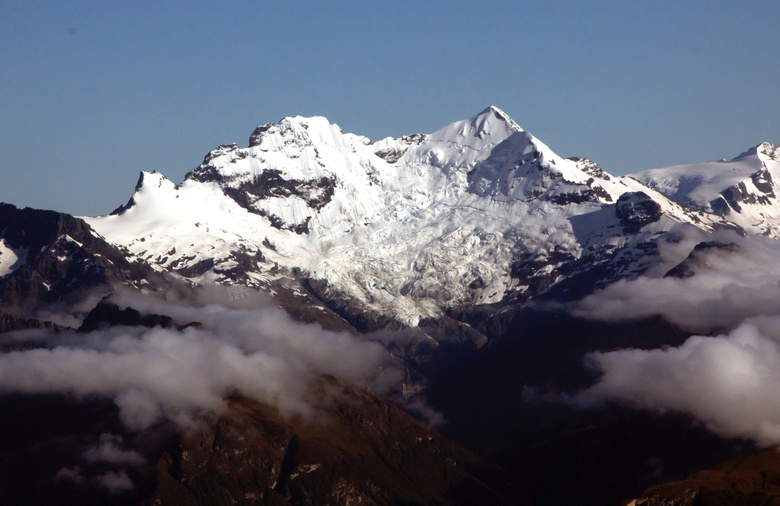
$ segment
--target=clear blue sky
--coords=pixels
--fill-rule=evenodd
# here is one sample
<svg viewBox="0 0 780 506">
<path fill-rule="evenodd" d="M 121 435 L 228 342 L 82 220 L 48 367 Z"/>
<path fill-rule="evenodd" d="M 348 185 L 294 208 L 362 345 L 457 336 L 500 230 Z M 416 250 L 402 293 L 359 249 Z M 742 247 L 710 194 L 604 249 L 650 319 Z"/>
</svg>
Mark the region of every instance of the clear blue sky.
<svg viewBox="0 0 780 506">
<path fill-rule="evenodd" d="M 245 147 L 253 127 L 291 115 L 324 115 L 347 131 L 377 138 L 435 130 L 495 104 L 562 156 L 587 156 L 615 175 L 661 166 L 732 157 L 763 140 L 780 144 L 780 1 L 755 2 L 699 1 L 374 2 L 231 1 L 0 1 L 0 201 L 79 214 L 104 214 L 128 200 L 140 170 L 158 170 L 177 183 L 216 145 L 233 142 Z"/>
</svg>

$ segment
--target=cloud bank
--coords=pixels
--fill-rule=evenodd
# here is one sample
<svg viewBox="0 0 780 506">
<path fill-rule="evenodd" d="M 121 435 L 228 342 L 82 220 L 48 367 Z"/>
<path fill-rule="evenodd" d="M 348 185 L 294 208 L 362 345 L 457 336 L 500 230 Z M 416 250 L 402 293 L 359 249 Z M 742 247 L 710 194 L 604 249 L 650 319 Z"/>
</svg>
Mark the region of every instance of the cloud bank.
<svg viewBox="0 0 780 506">
<path fill-rule="evenodd" d="M 609 321 L 618 321 L 658 315 L 686 330 L 711 335 L 695 335 L 678 347 L 649 350 L 629 349 L 589 354 L 586 358 L 587 365 L 603 374 L 597 383 L 577 396 L 574 402 L 587 406 L 613 400 L 648 410 L 662 412 L 671 410 L 690 414 L 711 430 L 723 436 L 748 438 L 765 445 L 780 443 L 780 330 L 780 249 L 776 241 L 759 237 L 743 238 L 731 236 L 720 242 L 721 246 L 701 248 L 687 264 L 689 277 L 644 277 L 617 283 L 584 299 L 573 307 L 573 312 L 579 316 Z"/>
<path fill-rule="evenodd" d="M 722 234 L 716 238 L 717 245 L 695 253 L 695 260 L 688 262 L 691 277 L 662 277 L 663 271 L 658 277 L 644 276 L 631 280 L 621 280 L 571 306 L 572 313 L 583 317 L 608 321 L 620 321 L 658 315 L 683 328 L 695 332 L 706 332 L 735 325 L 752 316 L 780 313 L 780 251 L 777 241 L 761 237 L 741 238 L 733 234 Z"/>
<path fill-rule="evenodd" d="M 577 402 L 585 405 L 610 400 L 619 400 L 635 407 L 661 412 L 672 410 L 688 413 L 704 423 L 706 427 L 722 436 L 749 438 L 767 446 L 780 442 L 780 391 L 776 388 L 780 381 L 780 342 L 761 333 L 756 325 L 747 322 L 728 334 L 714 337 L 693 336 L 678 348 L 647 350 L 633 349 L 591 354 L 588 358 L 591 365 L 604 373 L 598 383 L 578 396 Z"/>
<path fill-rule="evenodd" d="M 127 429 L 141 430 L 168 419 L 186 428 L 203 412 L 222 409 L 230 395 L 239 394 L 273 405 L 284 415 L 312 416 L 310 384 L 321 375 L 331 375 L 377 392 L 385 391 L 403 378 L 389 354 L 379 343 L 368 342 L 350 334 L 326 331 L 318 326 L 294 322 L 282 309 L 265 306 L 268 300 L 259 296 L 241 309 L 212 303 L 204 307 L 189 307 L 146 298 L 145 305 L 184 321 L 199 321 L 204 325 L 179 331 L 165 328 L 116 327 L 87 334 L 26 335 L 37 343 L 46 340 L 48 347 L 0 354 L 0 392 L 26 394 L 57 393 L 81 397 L 97 395 L 113 399 Z"/>
</svg>

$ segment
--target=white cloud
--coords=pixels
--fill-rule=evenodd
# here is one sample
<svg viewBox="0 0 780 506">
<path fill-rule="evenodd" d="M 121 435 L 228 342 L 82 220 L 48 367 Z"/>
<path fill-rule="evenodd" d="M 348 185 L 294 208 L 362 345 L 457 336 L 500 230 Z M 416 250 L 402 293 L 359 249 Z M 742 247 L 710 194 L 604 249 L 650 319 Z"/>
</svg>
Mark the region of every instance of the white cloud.
<svg viewBox="0 0 780 506">
<path fill-rule="evenodd" d="M 589 354 L 586 359 L 591 366 L 603 374 L 597 383 L 577 396 L 575 402 L 585 405 L 610 401 L 616 401 L 652 411 L 674 411 L 688 413 L 722 436 L 750 438 L 762 444 L 780 443 L 780 331 L 780 249 L 777 241 L 761 237 L 742 238 L 735 235 L 720 235 L 718 241 L 729 246 L 699 249 L 696 261 L 689 265 L 694 275 L 686 278 L 645 276 L 616 283 L 574 304 L 571 311 L 578 316 L 609 321 L 621 321 L 659 315 L 687 331 L 715 335 L 691 337 L 679 347 L 650 350 L 629 349 Z"/>
<path fill-rule="evenodd" d="M 735 235 L 719 236 L 720 243 L 733 244 L 725 248 L 715 247 L 700 251 L 698 260 L 692 267 L 695 275 L 687 278 L 642 276 L 636 279 L 619 281 L 570 306 L 572 313 L 582 317 L 611 321 L 618 321 L 660 315 L 685 329 L 696 332 L 706 332 L 735 325 L 752 316 L 780 313 L 780 252 L 776 241 L 759 237 L 741 238 Z"/>
<path fill-rule="evenodd" d="M 320 375 L 331 375 L 380 392 L 395 384 L 403 375 L 393 365 L 389 353 L 378 343 L 368 342 L 350 334 L 325 331 L 320 326 L 296 323 L 280 308 L 238 309 L 217 305 L 195 308 L 160 303 L 169 314 L 187 321 L 198 320 L 204 325 L 183 330 L 118 327 L 88 334 L 67 333 L 47 336 L 52 348 L 20 351 L 0 355 L 0 391 L 24 393 L 59 393 L 79 396 L 98 395 L 113 398 L 119 409 L 122 420 L 129 429 L 143 429 L 167 418 L 187 427 L 200 412 L 222 409 L 227 396 L 237 393 L 271 404 L 285 414 L 310 415 L 311 411 L 307 398 L 311 382 Z"/>
<path fill-rule="evenodd" d="M 585 405 L 611 400 L 617 400 L 640 408 L 656 411 L 672 410 L 690 414 L 702 422 L 711 430 L 723 436 L 751 438 L 765 445 L 780 443 L 780 391 L 777 387 L 780 382 L 780 342 L 763 334 L 754 323 L 745 323 L 730 333 L 714 337 L 693 336 L 680 347 L 650 350 L 629 349 L 603 353 L 594 353 L 588 356 L 591 365 L 604 374 L 596 384 L 578 395 L 575 402 Z M 780 317 L 774 317 L 772 324 L 780 329 Z"/>
</svg>

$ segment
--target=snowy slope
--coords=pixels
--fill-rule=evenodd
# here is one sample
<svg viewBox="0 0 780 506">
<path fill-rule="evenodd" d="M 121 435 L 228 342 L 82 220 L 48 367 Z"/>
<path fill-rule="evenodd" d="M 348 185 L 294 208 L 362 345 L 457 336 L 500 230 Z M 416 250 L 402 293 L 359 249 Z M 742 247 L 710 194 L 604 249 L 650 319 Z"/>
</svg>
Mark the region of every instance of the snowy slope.
<svg viewBox="0 0 780 506">
<path fill-rule="evenodd" d="M 204 279 L 262 287 L 268 290 L 285 279 L 304 280 L 320 299 L 345 301 L 411 326 L 448 308 L 528 299 L 599 264 L 612 263 L 605 273 L 617 277 L 643 271 L 659 259 L 650 243 L 679 225 L 709 230 L 723 221 L 679 205 L 633 179 L 611 177 L 587 159 L 563 159 L 493 106 L 474 117 L 449 125 L 429 135 L 418 134 L 371 143 L 367 138 L 345 133 L 322 117 L 294 117 L 260 126 L 252 134 L 247 149 L 234 144 L 217 147 L 178 186 L 158 173 L 143 173 L 131 200 L 113 215 L 86 219 L 96 231 L 158 267 L 198 281 Z"/>
<path fill-rule="evenodd" d="M 775 181 L 780 181 L 780 147 L 767 143 L 762 143 L 733 159 L 647 170 L 632 175 L 638 180 L 677 200 L 697 207 L 707 212 L 716 213 L 752 233 L 759 233 L 774 237 L 780 237 L 780 208 L 777 204 L 776 187 Z"/>
<path fill-rule="evenodd" d="M 25 263 L 28 251 L 28 248 L 19 248 L 15 249 L 9 246 L 4 239 L 0 239 L 0 278 L 8 275 L 12 273 Z"/>
</svg>

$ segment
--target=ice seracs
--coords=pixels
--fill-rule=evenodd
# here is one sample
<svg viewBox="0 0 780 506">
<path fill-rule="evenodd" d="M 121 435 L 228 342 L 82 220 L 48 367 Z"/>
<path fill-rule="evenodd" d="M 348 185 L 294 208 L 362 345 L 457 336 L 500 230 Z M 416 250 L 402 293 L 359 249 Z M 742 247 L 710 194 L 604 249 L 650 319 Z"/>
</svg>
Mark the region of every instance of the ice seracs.
<svg viewBox="0 0 780 506">
<path fill-rule="evenodd" d="M 365 137 L 346 133 L 323 118 L 293 117 L 262 125 L 251 134 L 248 148 L 232 144 L 217 147 L 178 185 L 157 173 L 144 173 L 131 200 L 114 215 L 87 219 L 98 232 L 160 268 L 192 279 L 245 284 L 273 291 L 286 282 L 298 296 L 313 296 L 341 312 L 367 312 L 384 317 L 370 321 L 394 321 L 411 326 L 445 311 L 476 305 L 528 299 L 583 274 L 594 266 L 612 262 L 603 277 L 620 277 L 644 270 L 658 258 L 647 254 L 647 244 L 678 225 L 710 229 L 722 220 L 679 205 L 634 179 L 611 177 L 587 159 L 563 159 L 497 108 L 491 106 L 474 117 L 455 122 L 431 134 L 416 134 L 372 143 Z M 637 193 L 618 211 L 616 201 L 627 192 Z"/>
</svg>

